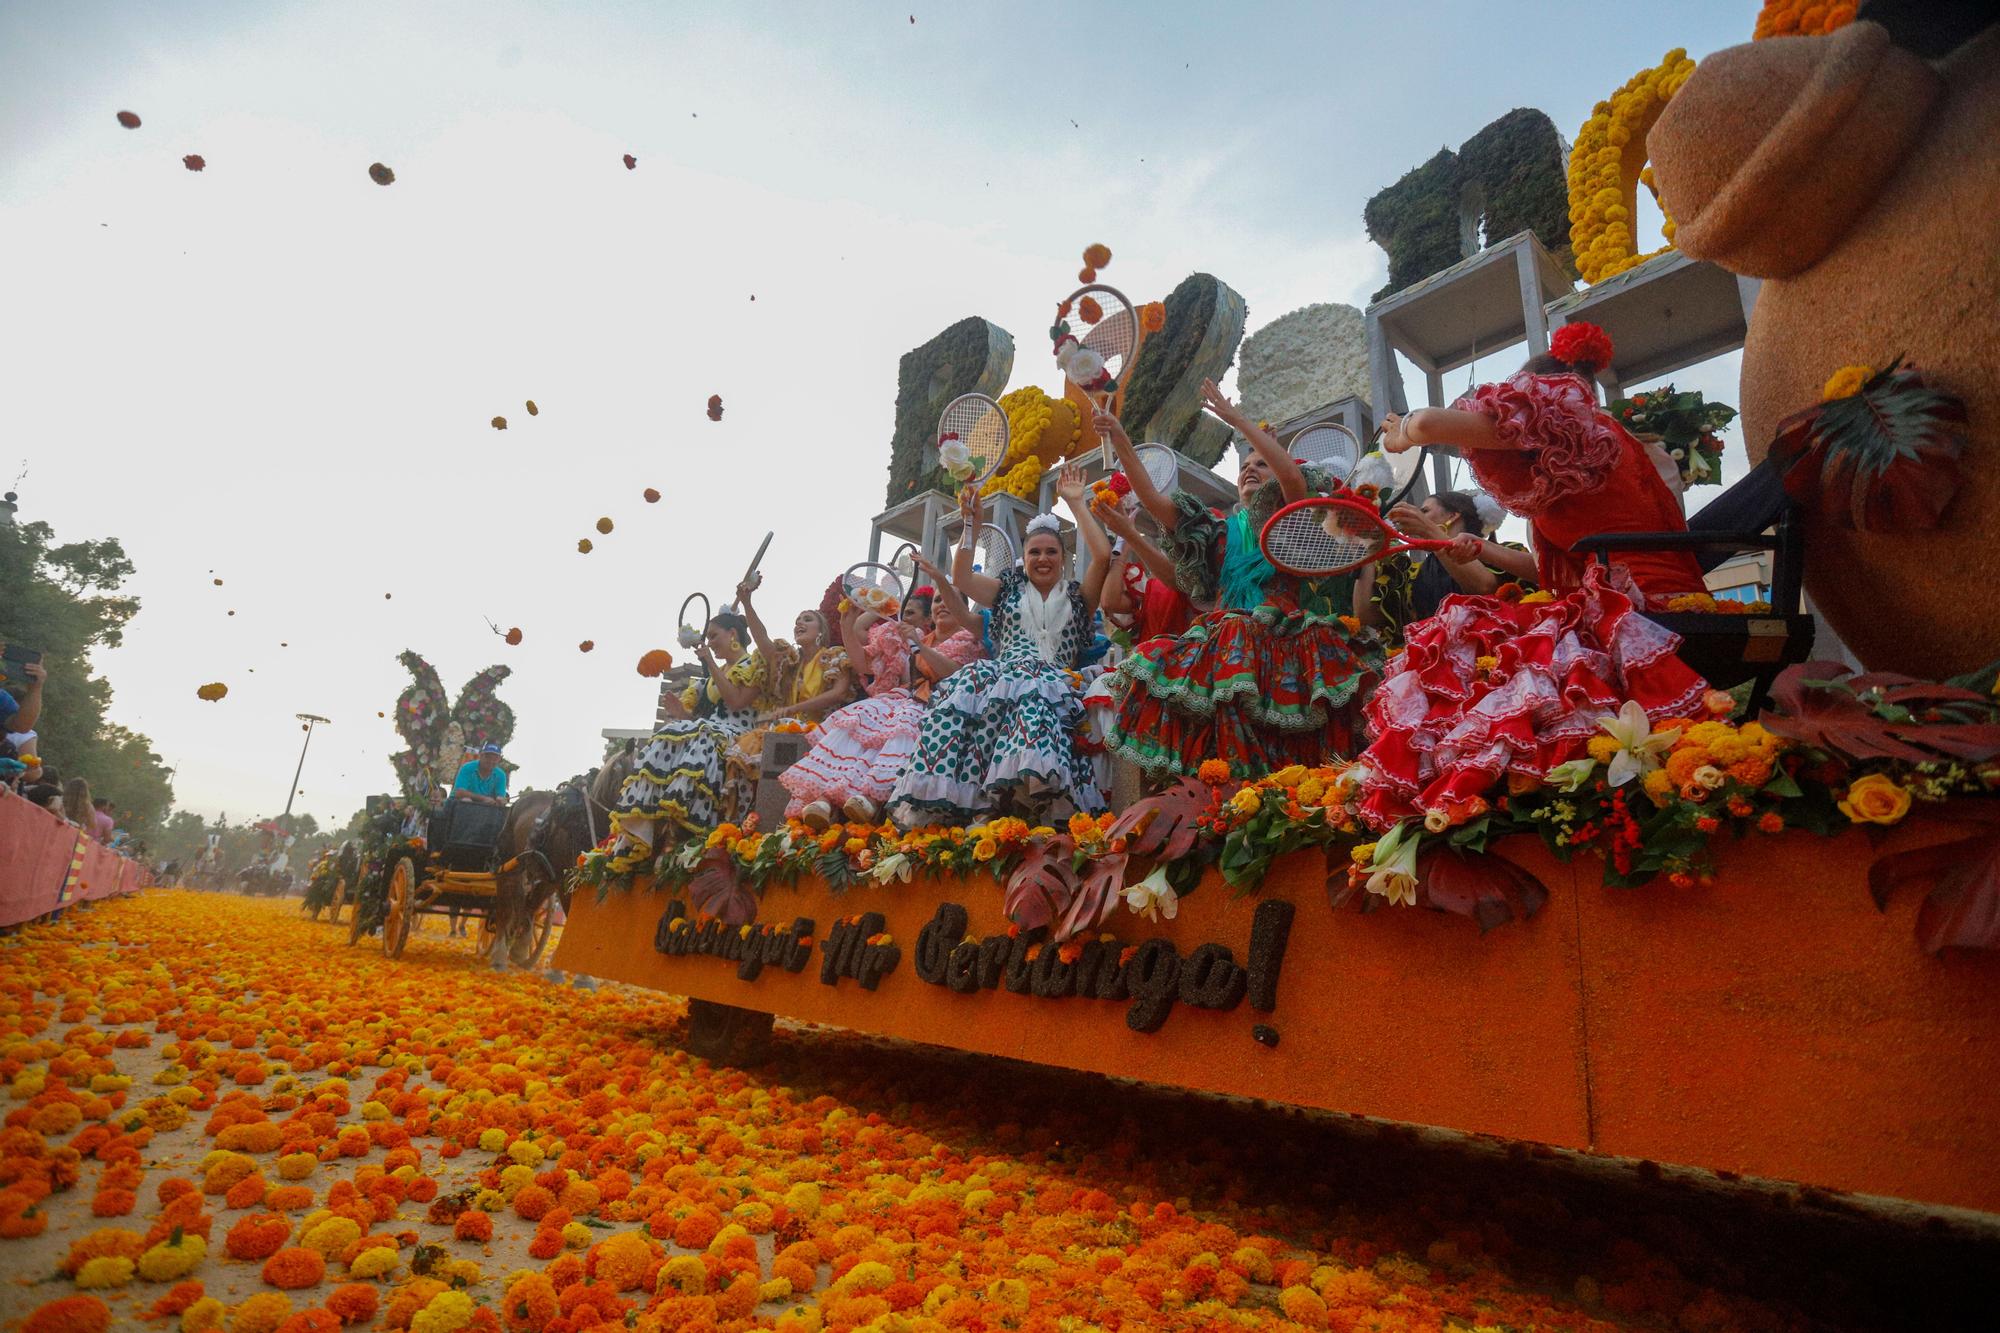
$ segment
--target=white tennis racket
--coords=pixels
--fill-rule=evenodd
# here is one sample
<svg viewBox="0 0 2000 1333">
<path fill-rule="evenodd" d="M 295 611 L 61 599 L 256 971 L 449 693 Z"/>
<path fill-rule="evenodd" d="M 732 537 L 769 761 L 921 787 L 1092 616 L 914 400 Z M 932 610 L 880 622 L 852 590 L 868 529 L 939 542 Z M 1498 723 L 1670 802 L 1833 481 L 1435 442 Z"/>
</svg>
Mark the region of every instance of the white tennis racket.
<svg viewBox="0 0 2000 1333">
<path fill-rule="evenodd" d="M 856 606 L 883 616 L 896 616 L 904 598 L 906 585 L 891 566 L 875 562 L 859 562 L 843 573 L 841 582 L 844 596 Z"/>
<path fill-rule="evenodd" d="M 1311 426 L 1297 433 L 1288 445 L 1291 456 L 1301 462 L 1321 468 L 1336 478 L 1346 479 L 1351 477 L 1365 451 L 1359 439 L 1345 425 L 1330 422 Z"/>
<path fill-rule="evenodd" d="M 1266 525 L 1260 536 L 1261 549 L 1274 566 L 1288 573 L 1310 578 L 1342 574 L 1370 562 L 1406 550 L 1444 550 L 1453 545 L 1453 541 L 1410 538 L 1387 524 L 1369 502 L 1348 496 L 1316 496 L 1285 504 Z"/>
<path fill-rule="evenodd" d="M 975 569 L 993 577 L 1016 564 L 1017 554 L 1013 543 L 1005 531 L 989 524 L 982 529 L 974 549 Z"/>
<path fill-rule="evenodd" d="M 695 649 L 702 641 L 711 619 L 711 607 L 708 597 L 696 591 L 685 600 L 679 614 L 678 642 L 684 649 Z M 698 620 L 691 617 L 691 613 L 698 614 Z"/>
<path fill-rule="evenodd" d="M 919 553 L 919 548 L 913 543 L 903 542 L 892 554 L 887 562 L 888 566 L 902 582 L 904 586 L 914 588 L 918 582 L 919 571 L 916 564 L 916 557 Z"/>
<path fill-rule="evenodd" d="M 940 464 L 962 485 L 982 483 L 998 471 L 1010 445 L 1010 427 L 1006 413 L 994 399 L 979 393 L 967 393 L 954 398 L 941 412 L 937 430 L 937 443 Z"/>
<path fill-rule="evenodd" d="M 1063 304 L 1053 333 L 1057 360 L 1069 381 L 1083 390 L 1100 410 L 1108 410 L 1114 396 L 1124 385 L 1144 339 L 1137 310 L 1121 291 L 1103 284 L 1089 284 L 1072 293 Z M 1108 472 L 1118 465 L 1108 440 L 1101 445 L 1101 466 Z"/>
</svg>

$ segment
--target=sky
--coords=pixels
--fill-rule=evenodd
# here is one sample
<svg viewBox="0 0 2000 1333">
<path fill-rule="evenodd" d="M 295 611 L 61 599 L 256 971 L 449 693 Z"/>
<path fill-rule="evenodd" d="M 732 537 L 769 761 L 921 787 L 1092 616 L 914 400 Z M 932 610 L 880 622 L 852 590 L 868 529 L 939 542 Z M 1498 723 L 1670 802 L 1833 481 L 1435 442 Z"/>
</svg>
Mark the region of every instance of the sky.
<svg viewBox="0 0 2000 1333">
<path fill-rule="evenodd" d="M 866 556 L 871 517 L 883 507 L 899 357 L 967 314 L 988 317 L 1016 338 L 1014 385 L 1059 383 L 1042 331 L 1092 241 L 1115 251 L 1104 279 L 1147 301 L 1196 270 L 1215 274 L 1247 298 L 1249 331 L 1306 303 L 1366 304 L 1387 266 L 1360 223 L 1367 197 L 1517 105 L 1545 110 L 1568 140 L 1600 99 L 1676 45 L 1698 57 L 1749 38 L 1753 0 L 1596 6 L 1587 24 L 1529 3 L 873 4 L 175 3 L 9 0 L 0 10 L 0 476 L 62 541 L 118 536 L 135 563 L 140 615 L 95 667 L 114 684 L 113 719 L 147 733 L 174 773 L 179 807 L 240 821 L 282 809 L 302 738 L 294 713 L 320 714 L 294 808 L 340 823 L 372 792 L 390 790 L 400 650 L 416 649 L 453 690 L 489 663 L 509 664 L 517 784 L 552 784 L 597 762 L 602 728 L 648 726 L 655 690 L 634 668 L 644 650 L 672 646 L 675 612 L 689 591 L 725 596 L 766 530 L 776 530 L 757 604 L 780 633 L 838 570 Z M 1680 386 L 1736 401 L 1734 354 L 1675 376 Z M 194 695 L 209 680 L 230 686 L 219 704 Z M 1518 351 L 1475 368 L 1504 374 Z"/>
</svg>

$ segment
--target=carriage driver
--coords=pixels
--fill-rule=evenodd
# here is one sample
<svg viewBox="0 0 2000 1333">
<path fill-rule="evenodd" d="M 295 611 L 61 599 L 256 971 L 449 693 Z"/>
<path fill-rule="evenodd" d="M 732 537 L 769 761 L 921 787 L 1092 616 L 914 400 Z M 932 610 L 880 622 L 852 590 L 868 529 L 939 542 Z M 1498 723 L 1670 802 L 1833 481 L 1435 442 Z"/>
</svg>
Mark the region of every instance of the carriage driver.
<svg viewBox="0 0 2000 1333">
<path fill-rule="evenodd" d="M 501 746 L 488 742 L 483 746 L 476 759 L 465 762 L 459 770 L 454 781 L 452 795 L 484 804 L 503 806 L 507 804 L 507 771 L 500 766 Z"/>
</svg>

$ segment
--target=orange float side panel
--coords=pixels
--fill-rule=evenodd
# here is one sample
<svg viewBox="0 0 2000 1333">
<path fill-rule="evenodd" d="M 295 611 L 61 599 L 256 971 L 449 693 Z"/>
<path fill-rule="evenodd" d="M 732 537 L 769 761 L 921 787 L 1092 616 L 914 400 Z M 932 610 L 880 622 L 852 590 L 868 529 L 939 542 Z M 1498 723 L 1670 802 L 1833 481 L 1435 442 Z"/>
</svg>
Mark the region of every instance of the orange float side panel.
<svg viewBox="0 0 2000 1333">
<path fill-rule="evenodd" d="M 1258 895 L 1237 897 L 1212 874 L 1168 922 L 1148 923 L 1119 907 L 1104 925 L 1123 949 L 1161 938 L 1184 960 L 1201 944 L 1227 946 L 1236 966 L 1250 963 L 1252 923 L 1260 902 L 1287 901 L 1295 910 L 1270 1013 L 1243 999 L 1220 1011 L 1177 999 L 1154 1032 L 1132 1030 L 1132 1001 L 1012 993 L 1003 987 L 961 993 L 918 975 L 919 936 L 943 902 L 963 906 L 971 939 L 1005 935 L 1000 885 L 986 878 L 859 886 L 837 896 L 816 878 L 766 891 L 757 924 L 781 933 L 808 917 L 814 944 L 801 972 L 770 964 L 747 982 L 729 958 L 654 949 L 661 918 L 682 895 L 650 888 L 577 895 L 555 965 L 637 985 L 880 1035 L 1195 1089 L 2000 1213 L 2000 1160 L 1979 1148 L 2000 1138 L 2000 957 L 1924 955 L 1911 932 L 1921 893 L 1909 889 L 1882 915 L 1867 896 L 1866 870 L 1876 851 L 1860 832 L 1829 840 L 1798 833 L 1721 846 L 1722 868 L 1712 888 L 1603 889 L 1594 860 L 1564 867 L 1530 839 L 1510 839 L 1500 850 L 1544 879 L 1552 896 L 1539 916 L 1482 933 L 1468 919 L 1406 909 L 1329 911 L 1321 856 L 1307 851 L 1279 861 Z M 852 977 L 820 977 L 837 919 L 875 912 L 899 957 L 871 992 Z M 1882 850 L 1933 842 L 1952 830 L 1912 820 Z M 1252 1039 L 1257 1024 L 1276 1030 L 1275 1048 Z"/>
<path fill-rule="evenodd" d="M 1101 929 L 1132 947 L 1154 938 L 1171 941 L 1182 959 L 1204 943 L 1226 946 L 1239 967 L 1248 961 L 1253 916 L 1262 900 L 1296 904 L 1271 1013 L 1258 1012 L 1247 998 L 1222 1011 L 1177 1001 L 1156 1031 L 1142 1034 L 1127 1025 L 1131 1001 L 1015 994 L 1003 988 L 963 994 L 918 977 L 917 938 L 942 901 L 964 906 L 972 938 L 1006 935 L 1001 886 L 989 878 L 864 885 L 835 896 L 817 878 L 766 890 L 758 919 L 784 928 L 801 916 L 812 919 L 816 947 L 802 973 L 767 965 L 753 981 L 739 981 L 735 962 L 704 955 L 666 956 L 654 950 L 655 928 L 677 894 L 644 888 L 611 892 L 601 904 L 588 889 L 577 893 L 554 965 L 660 990 L 903 1039 L 1166 1084 L 1580 1147 L 1586 1143 L 1574 912 L 1569 906 L 1569 872 L 1530 843 L 1520 848 L 1555 891 L 1554 909 L 1483 936 L 1471 920 L 1412 911 L 1328 911 L 1321 856 L 1297 854 L 1275 867 L 1261 895 L 1237 897 L 1214 875 L 1181 901 L 1176 918 L 1155 925 L 1119 907 Z M 819 974 L 835 918 L 878 911 L 902 958 L 871 993 L 850 977 L 828 986 Z M 1260 1023 L 1277 1030 L 1277 1046 L 1260 1045 L 1251 1032 Z"/>
</svg>

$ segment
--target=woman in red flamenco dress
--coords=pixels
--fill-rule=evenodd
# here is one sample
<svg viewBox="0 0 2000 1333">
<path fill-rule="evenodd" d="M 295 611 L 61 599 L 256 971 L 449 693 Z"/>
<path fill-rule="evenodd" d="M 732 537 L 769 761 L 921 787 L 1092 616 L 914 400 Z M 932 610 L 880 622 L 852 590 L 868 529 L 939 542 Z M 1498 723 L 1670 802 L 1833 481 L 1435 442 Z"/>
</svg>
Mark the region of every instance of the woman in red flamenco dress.
<svg viewBox="0 0 2000 1333">
<path fill-rule="evenodd" d="M 1580 756 L 1606 716 L 1635 700 L 1654 723 L 1691 714 L 1701 702 L 1706 683 L 1676 657 L 1680 638 L 1642 616 L 1639 609 L 1704 589 L 1701 567 L 1687 552 L 1632 552 L 1615 555 L 1609 570 L 1572 549 L 1584 537 L 1605 533 L 1685 530 L 1686 518 L 1642 445 L 1597 406 L 1592 376 L 1612 357 L 1610 338 L 1592 324 L 1571 324 L 1558 331 L 1550 351 L 1507 380 L 1480 387 L 1450 407 L 1384 417 L 1384 449 L 1394 453 L 1425 444 L 1456 445 L 1485 489 L 1510 511 L 1530 520 L 1540 586 L 1554 599 L 1532 602 L 1462 594 L 1448 597 L 1436 615 L 1413 626 L 1365 710 L 1373 740 L 1363 755 L 1362 814 L 1372 826 L 1385 829 L 1408 817 L 1453 825 L 1484 811 L 1488 791 L 1509 776 L 1545 781 L 1551 768 Z"/>
</svg>

